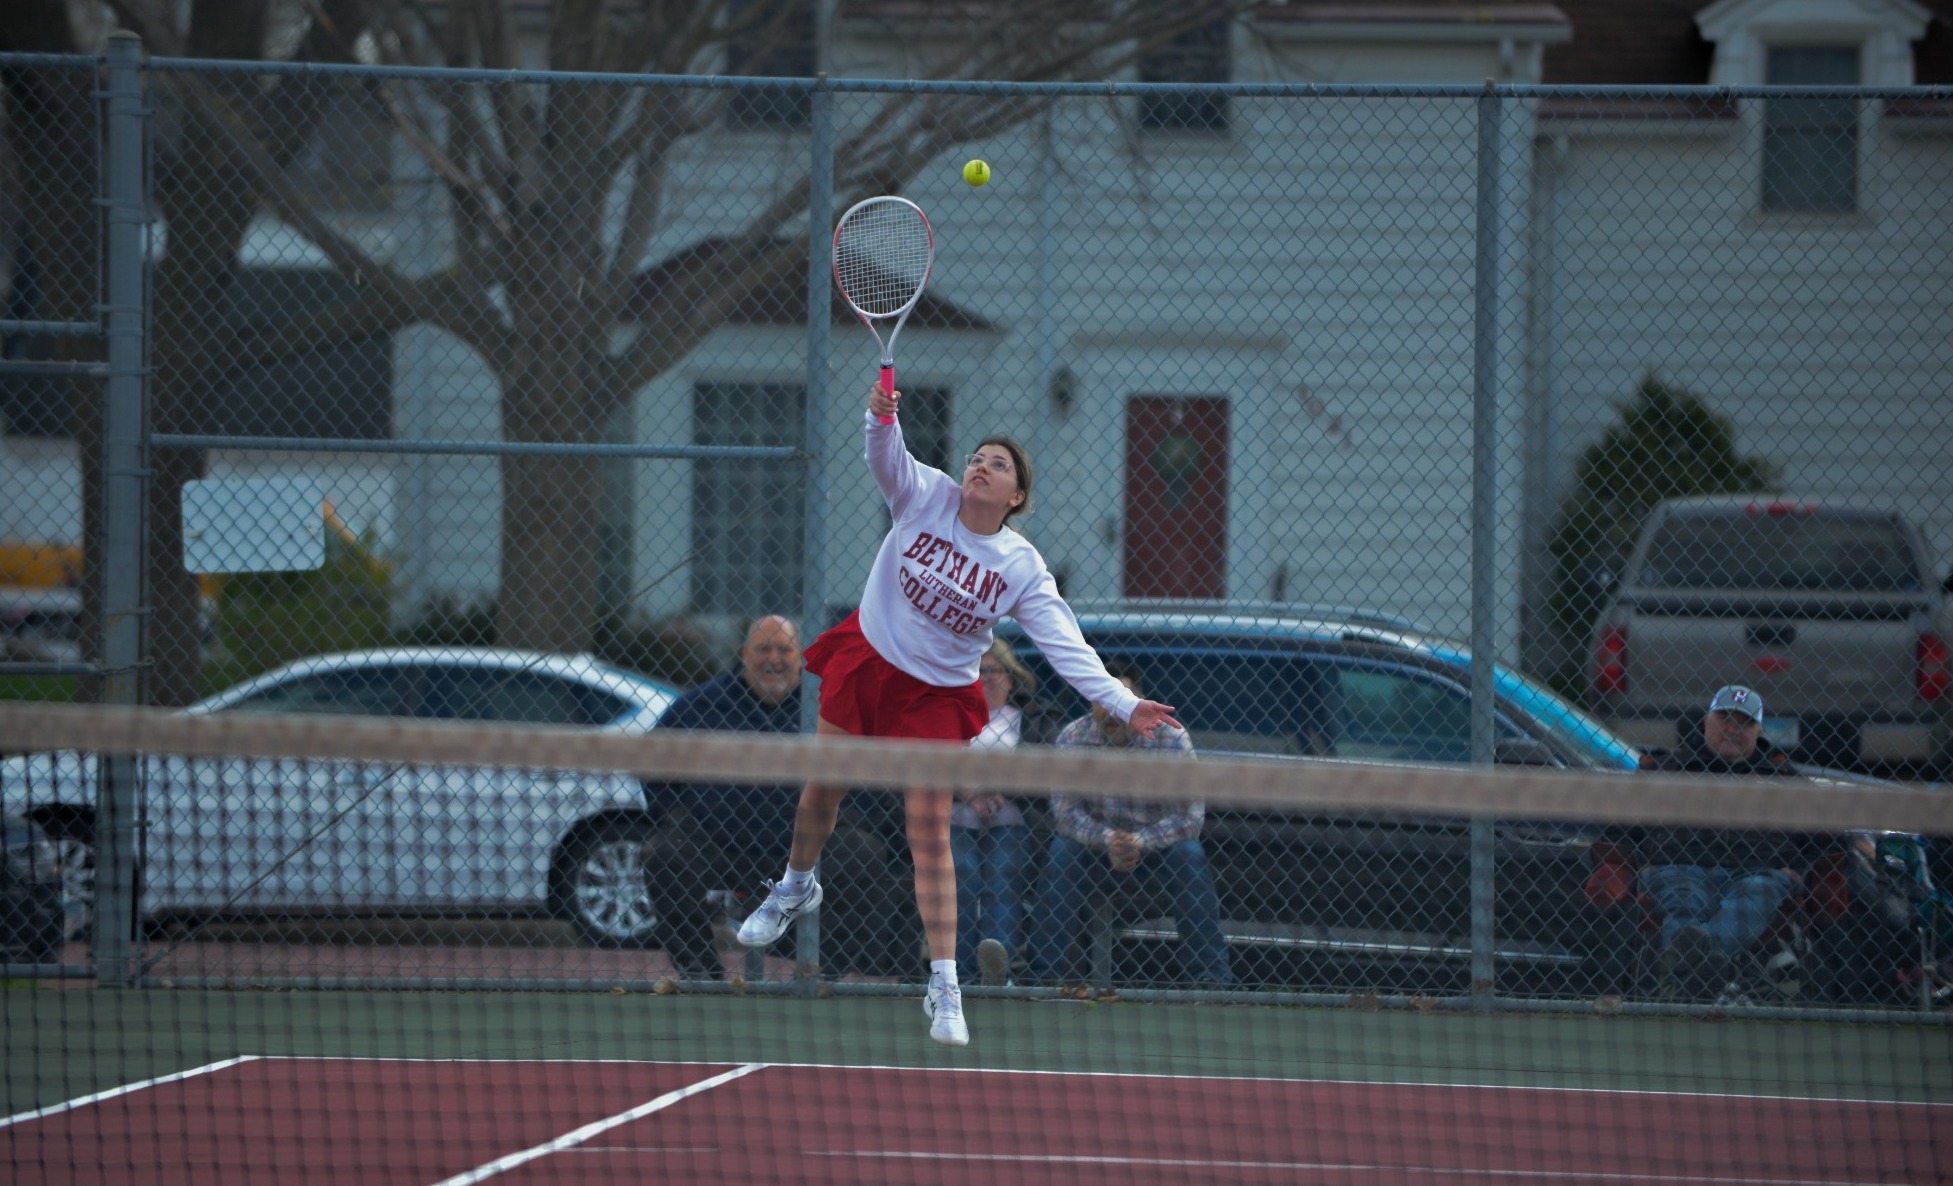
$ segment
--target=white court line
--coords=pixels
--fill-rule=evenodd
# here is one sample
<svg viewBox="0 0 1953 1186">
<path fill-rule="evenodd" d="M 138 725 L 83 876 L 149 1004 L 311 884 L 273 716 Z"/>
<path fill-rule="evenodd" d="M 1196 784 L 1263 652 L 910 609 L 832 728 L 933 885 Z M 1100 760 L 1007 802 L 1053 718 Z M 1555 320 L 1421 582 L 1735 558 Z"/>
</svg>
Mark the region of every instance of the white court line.
<svg viewBox="0 0 1953 1186">
<path fill-rule="evenodd" d="M 527 1162 L 580 1144 L 608 1130 L 651 1114 L 698 1094 L 765 1068 L 768 1064 L 753 1063 L 744 1065 L 658 1097 L 627 1111 L 583 1126 L 543 1144 L 502 1157 L 484 1165 L 441 1181 L 435 1186 L 469 1186 Z"/>
<path fill-rule="evenodd" d="M 1435 1088 L 1544 1094 L 1625 1096 L 1670 1099 L 1739 1100 L 1749 1102 L 1822 1103 L 1953 1110 L 1953 1101 L 1905 1100 L 1888 1097 L 1793 1095 L 1704 1090 L 1697 1091 L 1465 1081 L 1298 1078 L 1288 1076 L 1020 1069 L 1001 1067 L 966 1067 L 946 1068 L 921 1064 L 768 1063 L 768 1067 L 782 1070 L 936 1072 L 960 1075 L 1026 1076 L 1179 1082 L 1232 1082 L 1337 1086 Z M 434 1058 L 391 1056 L 269 1055 L 254 1057 L 287 1061 L 518 1064 L 701 1066 L 725 1065 L 722 1060 L 567 1059 L 563 1058 Z"/>
<path fill-rule="evenodd" d="M 224 1069 L 257 1059 L 261 1056 L 245 1055 L 199 1067 L 114 1088 L 32 1111 L 20 1113 L 0 1120 L 0 1128 L 61 1113 L 154 1086 L 175 1082 Z"/>
<path fill-rule="evenodd" d="M 1908 1186 L 1886 1180 L 1777 1178 L 1661 1173 L 1634 1173 L 1568 1169 L 1545 1171 L 1515 1169 L 1320 1162 L 1150 1158 L 1107 1156 L 1028 1155 L 855 1150 L 808 1150 L 806 1155 L 844 1159 L 870 1159 L 948 1162 L 1025 1163 L 1220 1169 L 1258 1169 L 1290 1171 L 1422 1174 L 1434 1176 L 1475 1176 L 1531 1180 L 1623 1182 L 1656 1182 L 1705 1186 Z"/>
</svg>

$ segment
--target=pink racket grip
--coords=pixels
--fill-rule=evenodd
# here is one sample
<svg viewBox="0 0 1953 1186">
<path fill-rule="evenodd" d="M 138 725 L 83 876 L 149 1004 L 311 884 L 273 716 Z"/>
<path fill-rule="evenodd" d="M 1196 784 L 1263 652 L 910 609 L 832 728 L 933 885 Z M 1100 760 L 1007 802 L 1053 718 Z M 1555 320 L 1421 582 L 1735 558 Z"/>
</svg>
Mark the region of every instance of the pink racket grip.
<svg viewBox="0 0 1953 1186">
<path fill-rule="evenodd" d="M 879 376 L 879 383 L 884 394 L 892 397 L 894 393 L 894 368 L 890 366 L 880 367 Z M 895 423 L 896 416 L 877 416 L 878 422 L 885 425 Z"/>
</svg>

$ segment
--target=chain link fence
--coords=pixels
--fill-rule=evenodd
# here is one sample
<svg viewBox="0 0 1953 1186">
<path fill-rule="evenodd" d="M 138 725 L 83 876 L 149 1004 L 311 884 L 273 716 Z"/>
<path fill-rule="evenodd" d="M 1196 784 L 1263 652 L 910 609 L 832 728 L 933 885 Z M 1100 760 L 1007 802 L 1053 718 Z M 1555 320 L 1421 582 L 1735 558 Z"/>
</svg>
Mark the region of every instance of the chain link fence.
<svg viewBox="0 0 1953 1186">
<path fill-rule="evenodd" d="M 895 190 L 923 206 L 936 230 L 934 274 L 896 346 L 907 448 L 953 476 L 985 433 L 1014 433 L 1036 463 L 1033 512 L 1021 520 L 1101 654 L 1133 665 L 1150 695 L 1179 707 L 1197 753 L 1614 769 L 1708 759 L 1718 686 L 1748 687 L 1766 752 L 1864 777 L 1937 778 L 1950 740 L 1948 581 L 1953 153 L 1943 91 L 981 84 L 592 77 L 536 73 L 0 59 L 47 107 L 8 110 L 16 222 L 0 403 L 8 697 L 526 722 L 632 731 L 660 724 L 800 732 L 813 718 L 798 645 L 847 614 L 890 521 L 860 459 L 876 347 L 831 293 L 827 238 L 848 203 Z M 792 975 L 792 957 L 841 985 L 918 980 L 924 969 L 899 798 L 857 793 L 824 862 L 831 893 L 816 945 L 744 956 L 727 934 L 785 858 L 793 791 L 647 784 L 612 776 L 345 763 L 112 759 L 8 757 L 5 804 L 59 850 L 62 942 L 9 957 L 74 972 L 153 980 L 544 984 Z M 1062 911 L 1065 979 L 1165 988 L 1218 978 L 1184 937 L 1217 916 L 1232 983 L 1263 990 L 1580 997 L 1654 994 L 1650 905 L 1600 894 L 1619 849 L 1588 828 L 1208 810 L 1198 833 L 1204 866 L 1047 894 L 1054 813 L 1030 801 L 956 836 L 968 934 L 1002 940 L 1013 983 L 1033 974 L 1032 933 Z M 1751 954 L 1756 991 L 1785 999 L 1913 1004 L 1930 998 L 1938 955 L 1922 914 L 1883 930 L 1812 926 L 1803 895 Z M 1088 712 L 1027 636 L 1008 628 L 996 686 L 1034 745 Z M 1927 902 L 1932 855 L 1901 837 L 1868 836 L 1882 871 L 1897 859 Z M 1835 837 L 1799 859 L 1844 878 L 1853 845 Z M 970 157 L 994 170 L 982 188 L 961 180 Z"/>
</svg>

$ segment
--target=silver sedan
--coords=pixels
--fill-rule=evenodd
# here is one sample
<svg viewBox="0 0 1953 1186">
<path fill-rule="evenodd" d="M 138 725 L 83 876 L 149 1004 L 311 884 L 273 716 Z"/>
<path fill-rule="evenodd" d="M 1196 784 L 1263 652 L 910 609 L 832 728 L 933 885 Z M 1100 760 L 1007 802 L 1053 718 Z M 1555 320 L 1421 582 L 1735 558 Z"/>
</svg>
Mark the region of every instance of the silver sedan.
<svg viewBox="0 0 1953 1186">
<path fill-rule="evenodd" d="M 139 782 L 144 818 L 141 909 L 146 914 L 540 910 L 571 920 L 585 940 L 607 947 L 651 944 L 658 917 L 644 889 L 641 849 L 651 827 L 639 782 L 630 776 L 330 760 L 157 758 L 143 760 Z M 377 650 L 302 658 L 186 708 L 187 713 L 300 713 L 505 721 L 631 733 L 649 731 L 678 694 L 675 689 L 585 656 L 453 648 Z M 94 760 L 90 754 L 15 755 L 0 761 L 0 795 L 7 809 L 40 822 L 61 852 L 71 935 L 92 927 Z"/>
</svg>

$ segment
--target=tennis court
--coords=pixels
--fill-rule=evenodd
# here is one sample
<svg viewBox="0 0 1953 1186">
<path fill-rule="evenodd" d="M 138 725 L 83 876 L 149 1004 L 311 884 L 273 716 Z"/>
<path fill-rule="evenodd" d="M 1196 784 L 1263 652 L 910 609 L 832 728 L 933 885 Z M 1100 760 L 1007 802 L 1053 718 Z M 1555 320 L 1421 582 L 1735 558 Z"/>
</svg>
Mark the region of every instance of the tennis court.
<svg viewBox="0 0 1953 1186">
<path fill-rule="evenodd" d="M 1953 1034 L 1947 1028 L 1212 1006 L 973 999 L 973 1046 L 955 1052 L 921 1041 L 912 998 L 765 999 L 699 995 L 181 992 L 56 992 L 22 988 L 6 992 L 7 1111 L 0 1146 L 17 1182 L 463 1183 L 480 1181 L 1143 1182 L 1464 1182 L 1941 1183 L 1953 1178 Z"/>
</svg>

